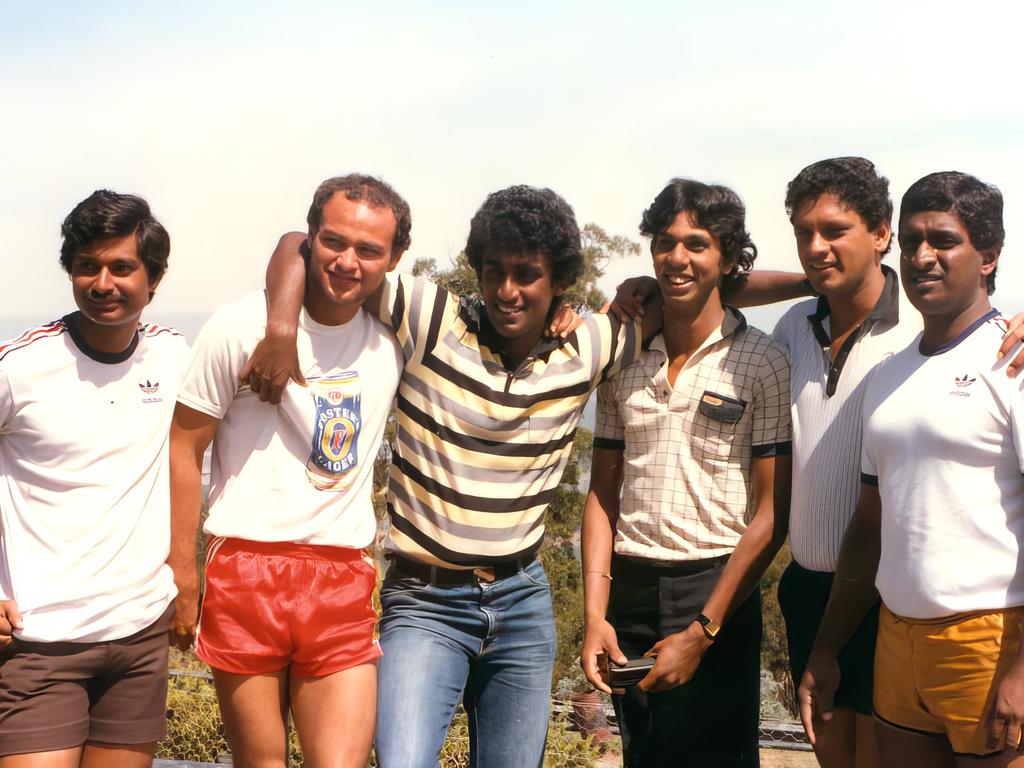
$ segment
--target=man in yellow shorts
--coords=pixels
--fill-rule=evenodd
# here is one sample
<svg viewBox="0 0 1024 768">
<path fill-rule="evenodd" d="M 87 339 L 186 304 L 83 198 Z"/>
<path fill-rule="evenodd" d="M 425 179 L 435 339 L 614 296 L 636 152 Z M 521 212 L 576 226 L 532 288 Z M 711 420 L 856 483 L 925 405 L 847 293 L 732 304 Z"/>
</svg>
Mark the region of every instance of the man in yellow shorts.
<svg viewBox="0 0 1024 768">
<path fill-rule="evenodd" d="M 833 591 L 798 693 L 805 727 L 813 734 L 812 713 L 827 719 L 839 678 L 836 655 L 878 593 L 882 600 L 875 664 L 874 706 L 884 766 L 1024 766 L 1024 757 L 1017 751 L 1024 712 L 1024 661 L 1019 657 L 1024 581 L 1020 560 L 1024 535 L 1024 395 L 1021 382 L 1006 375 L 1008 358 L 993 366 L 990 355 L 1006 328 L 989 301 L 1004 236 L 1000 191 L 964 173 L 946 172 L 923 177 L 904 194 L 899 225 L 902 281 L 909 300 L 923 316 L 924 331 L 908 346 L 880 364 L 868 383 L 864 401 L 861 496 L 843 543 Z"/>
</svg>

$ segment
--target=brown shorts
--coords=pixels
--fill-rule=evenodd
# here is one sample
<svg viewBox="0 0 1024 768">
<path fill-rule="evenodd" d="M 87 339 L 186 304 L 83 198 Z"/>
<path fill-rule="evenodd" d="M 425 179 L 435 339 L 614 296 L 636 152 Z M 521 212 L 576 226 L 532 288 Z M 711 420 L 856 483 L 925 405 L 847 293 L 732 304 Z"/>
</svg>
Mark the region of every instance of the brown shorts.
<svg viewBox="0 0 1024 768">
<path fill-rule="evenodd" d="M 0 653 L 0 756 L 59 750 L 77 747 L 88 741 L 112 744 L 142 744 L 159 741 L 166 735 L 166 710 L 168 651 L 167 634 L 174 610 L 173 603 L 155 623 L 131 636 L 113 641 L 91 643 L 15 641 Z"/>
</svg>

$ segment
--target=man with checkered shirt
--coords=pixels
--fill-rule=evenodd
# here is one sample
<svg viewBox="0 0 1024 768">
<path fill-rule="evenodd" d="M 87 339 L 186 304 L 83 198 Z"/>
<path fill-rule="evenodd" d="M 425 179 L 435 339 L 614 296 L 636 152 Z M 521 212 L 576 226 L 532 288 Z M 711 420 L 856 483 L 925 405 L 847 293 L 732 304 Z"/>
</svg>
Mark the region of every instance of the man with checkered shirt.
<svg viewBox="0 0 1024 768">
<path fill-rule="evenodd" d="M 741 313 L 720 303 L 722 282 L 735 280 L 751 266 L 757 252 L 745 229 L 743 203 L 731 189 L 675 178 L 642 216 L 641 233 L 650 237 L 655 276 L 664 302 L 664 328 L 641 358 L 600 388 L 591 485 L 585 509 L 583 543 L 586 625 L 582 662 L 589 681 L 608 692 L 608 675 L 598 664 L 605 653 L 614 664 L 645 655 L 657 657 L 652 670 L 638 685 L 615 697 L 626 766 L 757 766 L 761 616 L 757 583 L 784 539 L 785 524 L 776 524 L 773 490 L 776 471 L 789 474 L 789 382 L 786 352 L 767 335 L 747 325 Z"/>
</svg>

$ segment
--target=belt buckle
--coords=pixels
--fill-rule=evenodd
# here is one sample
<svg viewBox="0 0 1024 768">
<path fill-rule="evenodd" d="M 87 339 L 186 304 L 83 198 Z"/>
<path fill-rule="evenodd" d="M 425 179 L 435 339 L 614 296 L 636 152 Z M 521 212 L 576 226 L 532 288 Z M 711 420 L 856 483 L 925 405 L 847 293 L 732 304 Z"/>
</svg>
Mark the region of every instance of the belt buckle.
<svg viewBox="0 0 1024 768">
<path fill-rule="evenodd" d="M 478 581 L 489 583 L 495 581 L 496 575 L 493 567 L 477 567 L 472 570 L 472 572 Z"/>
</svg>

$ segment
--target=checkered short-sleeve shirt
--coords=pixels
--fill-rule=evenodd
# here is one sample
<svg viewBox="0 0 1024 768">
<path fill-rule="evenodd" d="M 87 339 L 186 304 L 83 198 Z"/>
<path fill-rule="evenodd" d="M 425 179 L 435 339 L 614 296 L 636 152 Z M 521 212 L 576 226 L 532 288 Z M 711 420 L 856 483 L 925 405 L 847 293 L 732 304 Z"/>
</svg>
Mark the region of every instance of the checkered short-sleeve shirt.
<svg viewBox="0 0 1024 768">
<path fill-rule="evenodd" d="M 663 338 L 658 336 L 639 360 L 599 387 L 595 447 L 623 449 L 625 464 L 614 550 L 619 554 L 662 560 L 693 560 L 731 554 L 745 528 L 752 498 L 751 459 L 790 452 L 790 399 L 788 364 L 785 349 L 765 333 L 748 326 L 740 313 L 728 307 L 722 327 L 711 335 L 680 371 L 673 387 L 667 378 L 667 355 Z"/>
</svg>

